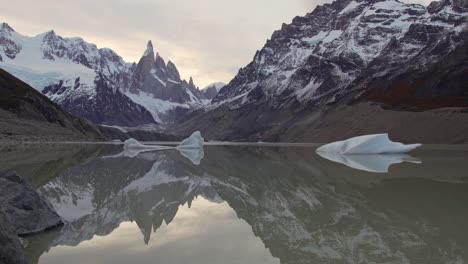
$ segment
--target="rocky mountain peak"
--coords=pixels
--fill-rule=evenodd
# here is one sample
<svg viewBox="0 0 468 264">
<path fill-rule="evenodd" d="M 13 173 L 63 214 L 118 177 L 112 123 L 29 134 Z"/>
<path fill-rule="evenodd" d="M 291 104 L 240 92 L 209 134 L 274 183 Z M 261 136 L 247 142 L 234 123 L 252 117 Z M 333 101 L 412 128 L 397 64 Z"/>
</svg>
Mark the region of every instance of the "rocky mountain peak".
<svg viewBox="0 0 468 264">
<path fill-rule="evenodd" d="M 149 40 L 147 44 L 147 48 L 143 56 L 149 56 L 154 57 L 154 50 L 153 45 L 151 40 Z"/>
<path fill-rule="evenodd" d="M 3 32 L 9 32 L 7 33 L 15 32 L 13 28 L 8 24 L 4 22 L 0 24 L 0 31 Z"/>
<path fill-rule="evenodd" d="M 169 60 L 167 64 L 167 73 L 169 78 L 173 80 L 179 81 L 181 79 L 180 74 L 176 66 L 173 62 Z"/>
<path fill-rule="evenodd" d="M 166 64 L 164 60 L 160 55 L 159 53 L 156 53 L 155 63 L 155 67 L 157 68 L 164 69 L 166 68 Z"/>
<path fill-rule="evenodd" d="M 57 44 L 57 43 L 60 39 L 60 37 L 58 37 L 54 30 L 53 30 L 46 32 L 42 34 L 43 36 L 42 38 L 44 42 L 50 45 L 51 44 Z"/>
</svg>

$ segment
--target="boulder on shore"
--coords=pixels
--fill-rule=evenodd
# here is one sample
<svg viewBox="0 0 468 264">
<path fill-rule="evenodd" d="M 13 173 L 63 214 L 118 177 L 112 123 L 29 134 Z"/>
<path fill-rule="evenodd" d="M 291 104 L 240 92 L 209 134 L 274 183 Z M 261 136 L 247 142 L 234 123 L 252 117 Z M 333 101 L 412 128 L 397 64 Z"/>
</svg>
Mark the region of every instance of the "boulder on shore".
<svg viewBox="0 0 468 264">
<path fill-rule="evenodd" d="M 0 263 L 17 264 L 26 264 L 26 261 L 24 253 L 23 248 L 15 231 L 11 223 L 6 215 L 0 210 Z"/>
<path fill-rule="evenodd" d="M 6 216 L 10 221 L 16 233 L 20 236 L 28 235 L 44 231 L 54 227 L 63 225 L 62 220 L 47 200 L 45 199 L 27 183 L 24 179 L 14 172 L 0 172 L 0 210 L 4 212 Z"/>
</svg>

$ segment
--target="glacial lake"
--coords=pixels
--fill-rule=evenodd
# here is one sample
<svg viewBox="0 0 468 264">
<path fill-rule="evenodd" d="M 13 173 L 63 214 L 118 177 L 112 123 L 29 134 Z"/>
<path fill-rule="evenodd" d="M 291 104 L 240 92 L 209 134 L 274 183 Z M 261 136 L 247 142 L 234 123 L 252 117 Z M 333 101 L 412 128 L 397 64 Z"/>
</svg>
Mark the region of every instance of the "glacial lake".
<svg viewBox="0 0 468 264">
<path fill-rule="evenodd" d="M 31 264 L 80 263 L 95 264 L 184 263 L 301 263 L 468 263 L 468 147 L 426 146 L 410 155 L 388 156 L 323 157 L 316 154 L 314 145 L 246 145 L 238 144 L 205 146 L 203 153 L 183 153 L 173 150 L 139 153 L 123 153 L 120 145 L 78 144 L 38 144 L 18 147 L 0 147 L 0 170 L 16 170 L 49 201 L 67 223 L 61 228 L 23 239 L 28 260 Z"/>
</svg>

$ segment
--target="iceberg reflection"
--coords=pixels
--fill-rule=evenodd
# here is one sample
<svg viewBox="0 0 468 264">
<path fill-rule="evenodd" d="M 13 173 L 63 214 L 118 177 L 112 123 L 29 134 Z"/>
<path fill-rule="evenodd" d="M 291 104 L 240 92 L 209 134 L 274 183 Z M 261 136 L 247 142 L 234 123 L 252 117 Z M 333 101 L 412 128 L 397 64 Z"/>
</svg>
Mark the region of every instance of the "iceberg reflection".
<svg viewBox="0 0 468 264">
<path fill-rule="evenodd" d="M 376 173 L 388 173 L 390 165 L 406 162 L 421 164 L 422 162 L 416 158 L 406 154 L 378 154 L 344 155 L 339 153 L 327 152 L 317 152 L 318 155 L 326 159 L 334 162 L 343 164 L 351 168 L 363 171 L 371 172 Z"/>
</svg>

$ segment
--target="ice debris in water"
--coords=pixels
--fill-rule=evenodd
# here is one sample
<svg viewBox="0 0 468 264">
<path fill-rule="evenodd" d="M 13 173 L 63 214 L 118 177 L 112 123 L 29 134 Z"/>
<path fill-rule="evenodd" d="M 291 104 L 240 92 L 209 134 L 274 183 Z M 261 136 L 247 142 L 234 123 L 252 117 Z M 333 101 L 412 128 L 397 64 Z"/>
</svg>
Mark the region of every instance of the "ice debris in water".
<svg viewBox="0 0 468 264">
<path fill-rule="evenodd" d="M 340 141 L 325 145 L 317 149 L 317 152 L 321 152 L 336 153 L 344 155 L 349 154 L 389 154 L 406 153 L 411 151 L 423 145 L 417 144 L 406 145 L 397 142 L 393 142 L 389 139 L 388 134 L 376 134 L 374 135 L 368 135 L 356 137 L 344 141 Z"/>
</svg>

